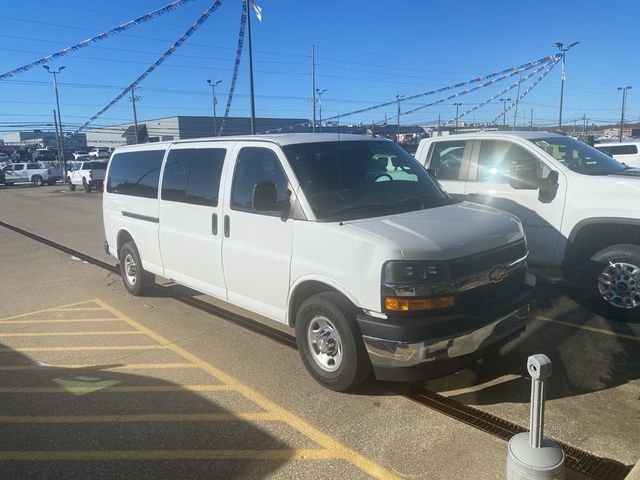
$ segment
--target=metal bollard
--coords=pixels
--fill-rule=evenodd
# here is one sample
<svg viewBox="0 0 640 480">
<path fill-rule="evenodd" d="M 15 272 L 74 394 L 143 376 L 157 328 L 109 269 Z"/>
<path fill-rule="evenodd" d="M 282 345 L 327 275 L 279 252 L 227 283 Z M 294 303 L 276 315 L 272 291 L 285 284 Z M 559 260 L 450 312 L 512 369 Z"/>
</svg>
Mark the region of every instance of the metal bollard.
<svg viewBox="0 0 640 480">
<path fill-rule="evenodd" d="M 544 420 L 544 403 L 545 397 L 544 380 L 552 374 L 552 363 L 546 355 L 537 354 L 529 357 L 527 363 L 527 369 L 532 379 L 529 433 L 520 433 L 511 438 L 508 444 L 508 453 L 506 475 L 507 480 L 564 480 L 565 476 L 564 459 L 564 454 L 561 448 L 553 441 L 543 436 Z"/>
</svg>

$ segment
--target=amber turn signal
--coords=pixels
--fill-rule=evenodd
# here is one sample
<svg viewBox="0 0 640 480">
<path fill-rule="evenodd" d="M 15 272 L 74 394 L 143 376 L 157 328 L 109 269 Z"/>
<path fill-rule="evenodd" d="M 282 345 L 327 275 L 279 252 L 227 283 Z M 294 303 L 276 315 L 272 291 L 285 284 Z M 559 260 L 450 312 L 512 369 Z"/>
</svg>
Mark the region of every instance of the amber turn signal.
<svg viewBox="0 0 640 480">
<path fill-rule="evenodd" d="M 453 296 L 447 296 L 445 297 L 439 297 L 423 299 L 417 299 L 397 297 L 385 297 L 385 306 L 386 310 L 391 311 L 403 312 L 408 311 L 429 310 L 455 307 L 455 300 Z"/>
</svg>

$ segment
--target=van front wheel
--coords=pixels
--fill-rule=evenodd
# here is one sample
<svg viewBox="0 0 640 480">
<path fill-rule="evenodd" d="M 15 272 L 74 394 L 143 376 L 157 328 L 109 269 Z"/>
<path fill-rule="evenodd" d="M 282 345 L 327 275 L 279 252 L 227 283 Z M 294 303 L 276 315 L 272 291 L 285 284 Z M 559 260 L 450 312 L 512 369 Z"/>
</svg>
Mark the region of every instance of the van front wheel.
<svg viewBox="0 0 640 480">
<path fill-rule="evenodd" d="M 138 296 L 142 295 L 154 279 L 151 274 L 143 270 L 139 254 L 134 242 L 127 242 L 121 248 L 119 257 L 120 261 L 120 270 L 124 285 L 128 292 L 134 296 Z"/>
<path fill-rule="evenodd" d="M 323 386 L 336 391 L 344 391 L 355 388 L 366 380 L 372 374 L 372 368 L 360 334 L 355 315 L 355 310 L 343 296 L 336 292 L 326 292 L 312 296 L 301 304 L 296 320 L 296 337 L 298 348 L 303 364 L 314 379 Z"/>
</svg>

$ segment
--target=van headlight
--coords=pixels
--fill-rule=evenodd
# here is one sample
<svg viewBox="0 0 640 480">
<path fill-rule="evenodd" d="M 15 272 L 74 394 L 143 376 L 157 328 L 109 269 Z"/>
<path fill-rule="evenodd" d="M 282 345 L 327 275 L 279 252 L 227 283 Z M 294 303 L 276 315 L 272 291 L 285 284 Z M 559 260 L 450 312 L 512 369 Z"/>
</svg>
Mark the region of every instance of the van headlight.
<svg viewBox="0 0 640 480">
<path fill-rule="evenodd" d="M 455 286 L 451 279 L 451 275 L 447 264 L 443 262 L 413 261 L 396 261 L 387 261 L 382 267 L 381 284 L 382 307 L 385 311 L 400 312 L 421 311 L 455 307 Z"/>
</svg>

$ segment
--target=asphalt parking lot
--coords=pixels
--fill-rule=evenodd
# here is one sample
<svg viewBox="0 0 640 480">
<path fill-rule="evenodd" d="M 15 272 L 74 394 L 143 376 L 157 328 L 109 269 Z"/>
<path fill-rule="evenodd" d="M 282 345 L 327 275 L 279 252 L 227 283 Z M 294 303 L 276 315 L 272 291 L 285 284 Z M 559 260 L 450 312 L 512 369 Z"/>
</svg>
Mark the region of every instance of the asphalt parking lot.
<svg viewBox="0 0 640 480">
<path fill-rule="evenodd" d="M 391 392 L 387 385 L 373 382 L 357 394 L 337 394 L 316 385 L 305 372 L 294 350 L 175 300 L 182 294 L 214 304 L 219 302 L 166 282 L 149 298 L 131 298 L 115 275 L 0 226 L 3 296 L 0 306 L 0 394 L 3 410 L 1 414 L 0 461 L 4 478 L 76 478 L 90 475 L 94 478 L 334 478 L 504 478 L 506 442 Z M 528 354 L 545 353 L 554 361 L 554 373 L 549 383 L 545 433 L 569 445 L 631 467 L 640 457 L 640 324 L 615 322 L 595 315 L 576 302 L 570 292 L 551 286 L 540 286 L 538 314 L 522 337 L 459 373 L 423 383 L 427 389 L 525 427 L 529 419 L 529 382 L 524 371 Z M 0 187 L 0 220 L 107 262 L 116 263 L 102 249 L 101 193 L 68 192 L 63 185 L 48 187 Z M 569 470 L 567 478 L 589 478 Z"/>
</svg>

